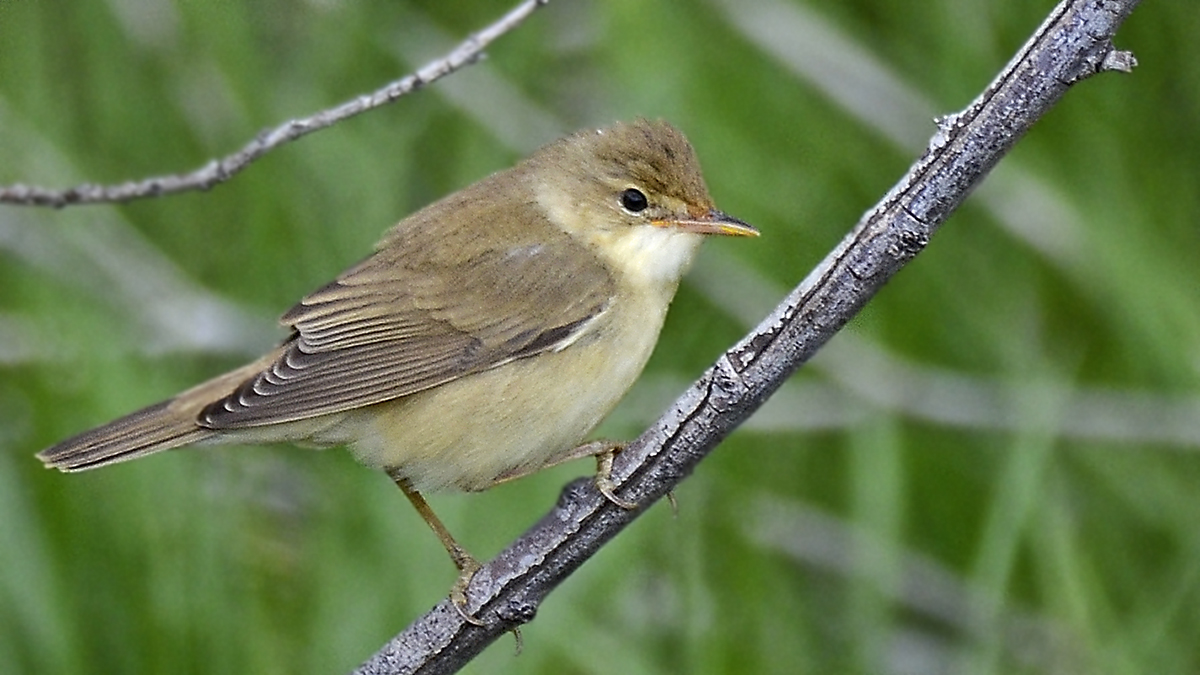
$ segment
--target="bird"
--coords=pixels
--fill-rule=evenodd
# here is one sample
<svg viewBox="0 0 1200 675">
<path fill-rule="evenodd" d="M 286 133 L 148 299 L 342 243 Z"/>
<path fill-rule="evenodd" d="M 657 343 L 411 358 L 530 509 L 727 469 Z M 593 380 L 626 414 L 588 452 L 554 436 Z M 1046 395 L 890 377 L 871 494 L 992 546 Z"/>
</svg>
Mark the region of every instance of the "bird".
<svg viewBox="0 0 1200 675">
<path fill-rule="evenodd" d="M 635 506 L 618 497 L 608 473 L 619 443 L 581 443 L 633 385 L 653 351 L 673 296 L 701 243 L 710 236 L 759 236 L 756 228 L 715 208 L 694 149 L 682 133 L 665 121 L 640 120 L 581 131 L 545 145 L 521 161 L 410 214 L 385 233 L 372 254 L 299 301 L 279 319 L 289 336 L 260 358 L 162 401 L 53 445 L 37 455 L 46 466 L 68 472 L 88 470 L 184 446 L 289 442 L 312 447 L 346 446 L 361 464 L 387 472 L 436 534 L 460 572 L 450 597 L 465 618 L 466 590 L 479 565 L 434 514 L 422 495 L 440 490 L 478 491 L 576 457 L 597 456 L 596 485 L 608 499 L 629 509 Z"/>
</svg>

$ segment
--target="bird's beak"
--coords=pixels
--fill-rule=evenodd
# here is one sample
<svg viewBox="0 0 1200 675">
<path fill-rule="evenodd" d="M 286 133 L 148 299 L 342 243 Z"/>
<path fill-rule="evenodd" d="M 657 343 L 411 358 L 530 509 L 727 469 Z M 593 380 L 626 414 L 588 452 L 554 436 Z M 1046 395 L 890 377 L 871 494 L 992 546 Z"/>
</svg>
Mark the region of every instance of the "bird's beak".
<svg viewBox="0 0 1200 675">
<path fill-rule="evenodd" d="M 652 221 L 653 226 L 668 228 L 674 228 L 682 231 L 705 235 L 742 236 L 758 237 L 760 233 L 756 228 L 740 220 L 715 209 L 711 209 L 700 216 L 686 219 L 669 219 Z"/>
</svg>

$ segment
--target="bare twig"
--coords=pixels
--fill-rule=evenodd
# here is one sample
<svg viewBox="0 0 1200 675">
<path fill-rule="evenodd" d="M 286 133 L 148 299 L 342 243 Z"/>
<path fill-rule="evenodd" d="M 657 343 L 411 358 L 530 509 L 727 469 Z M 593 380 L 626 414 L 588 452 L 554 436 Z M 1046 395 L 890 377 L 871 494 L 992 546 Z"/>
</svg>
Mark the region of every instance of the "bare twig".
<svg viewBox="0 0 1200 675">
<path fill-rule="evenodd" d="M 652 427 L 619 456 L 612 476 L 621 485 L 620 496 L 643 506 L 630 512 L 613 505 L 582 480 L 567 486 L 556 507 L 476 575 L 469 589 L 470 610 L 489 624 L 482 627 L 467 624 L 447 600 L 442 602 L 385 645 L 355 672 L 363 675 L 455 672 L 507 630 L 531 620 L 544 597 L 645 509 L 675 487 L 723 439 L 836 333 L 894 274 L 923 249 L 940 225 L 1020 138 L 1074 84 L 1098 72 L 1130 69 L 1135 62 L 1130 54 L 1112 49 L 1111 38 L 1139 0 L 1064 0 L 1000 74 L 965 111 L 943 117 L 923 156 L 873 210 L 869 211 L 834 251 L 750 334 L 719 359 Z"/>
<path fill-rule="evenodd" d="M 0 187 L 0 203 L 19 205 L 63 207 L 70 205 L 125 202 L 143 198 L 194 190 L 207 190 L 227 180 L 273 149 L 360 113 L 388 104 L 416 90 L 477 61 L 491 43 L 520 24 L 537 9 L 547 4 L 550 0 L 525 0 L 494 23 L 464 40 L 447 55 L 428 64 L 416 71 L 377 90 L 304 118 L 289 120 L 273 128 L 264 130 L 239 150 L 189 173 L 158 176 L 109 186 L 85 184 L 62 190 L 55 190 L 20 184 Z"/>
</svg>

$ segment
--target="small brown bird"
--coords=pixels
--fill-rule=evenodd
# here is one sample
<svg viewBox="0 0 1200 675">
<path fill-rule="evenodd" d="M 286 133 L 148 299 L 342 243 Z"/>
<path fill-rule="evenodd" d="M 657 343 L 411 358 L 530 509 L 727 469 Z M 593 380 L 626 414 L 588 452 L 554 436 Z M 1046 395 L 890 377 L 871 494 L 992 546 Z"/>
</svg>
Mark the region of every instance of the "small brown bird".
<svg viewBox="0 0 1200 675">
<path fill-rule="evenodd" d="M 587 453 L 601 458 L 596 485 L 617 504 L 607 472 L 615 445 L 578 445 L 627 392 L 647 362 L 680 279 L 706 235 L 756 236 L 756 229 L 715 209 L 694 152 L 683 135 L 665 122 L 640 121 L 580 132 L 545 146 L 515 166 L 484 179 L 409 216 L 385 234 L 375 253 L 300 301 L 280 319 L 292 333 L 281 345 L 256 361 L 151 406 L 57 444 L 37 455 L 48 467 L 77 472 L 189 444 L 294 442 L 322 447 L 346 445 L 362 463 L 388 472 L 439 536 L 462 573 L 451 596 L 462 610 L 466 588 L 478 564 L 457 544 L 426 504 L 420 493 L 446 488 L 475 491 Z"/>
</svg>

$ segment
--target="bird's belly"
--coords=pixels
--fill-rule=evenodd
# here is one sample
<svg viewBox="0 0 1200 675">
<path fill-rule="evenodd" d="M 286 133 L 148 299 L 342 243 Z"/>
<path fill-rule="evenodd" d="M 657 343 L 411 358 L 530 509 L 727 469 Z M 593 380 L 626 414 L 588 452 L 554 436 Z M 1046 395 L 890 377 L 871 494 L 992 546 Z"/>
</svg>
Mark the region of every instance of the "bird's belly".
<svg viewBox="0 0 1200 675">
<path fill-rule="evenodd" d="M 418 492 L 449 488 L 481 490 L 491 486 L 499 476 L 532 472 L 573 449 L 612 410 L 638 377 L 655 344 L 665 309 L 649 314 L 626 330 L 616 330 L 611 320 L 563 350 L 522 359 L 409 396 L 349 413 L 342 430 L 355 429 L 350 447 L 360 462 L 404 476 Z"/>
</svg>

